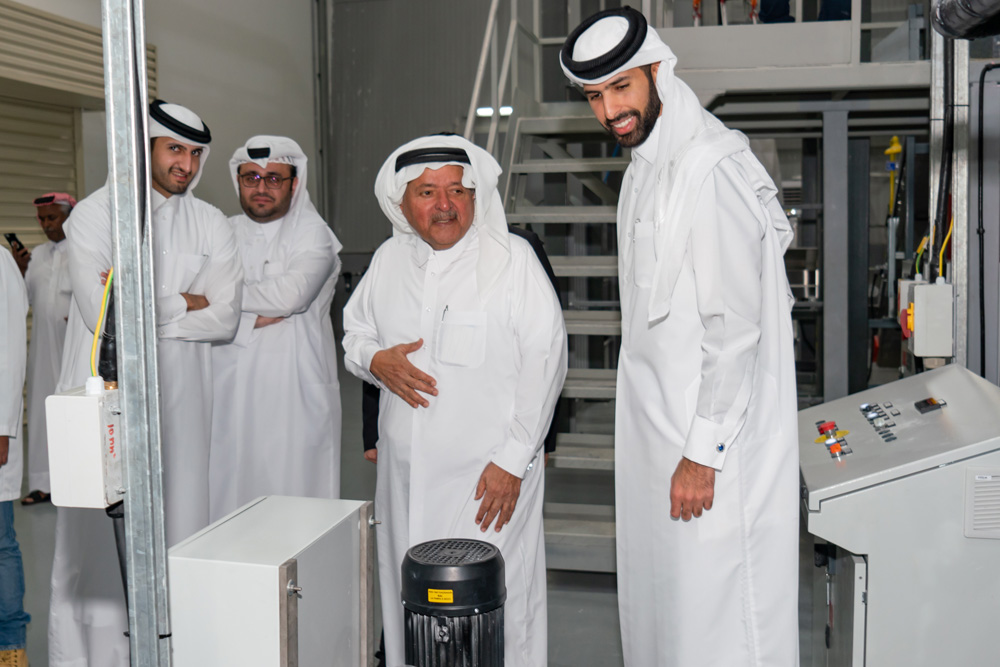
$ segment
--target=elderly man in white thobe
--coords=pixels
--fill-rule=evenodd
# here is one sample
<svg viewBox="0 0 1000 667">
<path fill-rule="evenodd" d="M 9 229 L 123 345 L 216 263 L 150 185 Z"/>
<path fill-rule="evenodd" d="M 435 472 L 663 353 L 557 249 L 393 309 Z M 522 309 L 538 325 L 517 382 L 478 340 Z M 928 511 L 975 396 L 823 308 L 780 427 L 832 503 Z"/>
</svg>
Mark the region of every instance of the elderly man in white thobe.
<svg viewBox="0 0 1000 667">
<path fill-rule="evenodd" d="M 37 219 L 48 240 L 29 252 L 25 247 L 14 255 L 25 281 L 33 316 L 32 333 L 27 365 L 27 404 L 28 422 L 27 477 L 29 494 L 21 500 L 21 505 L 32 505 L 49 501 L 50 495 L 45 398 L 54 393 L 60 370 L 71 296 L 65 238 L 63 226 L 76 202 L 68 193 L 52 192 L 33 199 Z"/>
<path fill-rule="evenodd" d="M 17 265 L 9 253 L 0 249 L 0 664 L 15 667 L 27 667 L 26 649 L 26 626 L 30 619 L 23 608 L 24 582 L 22 557 L 14 529 L 13 501 L 20 496 L 22 477 L 22 451 L 23 395 L 26 361 L 26 319 L 28 308 L 28 295 Z"/>
<path fill-rule="evenodd" d="M 746 137 L 725 127 L 701 107 L 693 92 L 674 75 L 675 57 L 638 11 L 627 8 L 604 11 L 584 21 L 567 39 L 560 56 L 566 77 L 581 87 L 598 120 L 625 147 L 633 148 L 618 207 L 619 275 L 623 326 L 616 401 L 616 511 L 618 592 L 625 664 L 631 667 L 716 665 L 789 667 L 797 664 L 798 452 L 790 292 L 782 259 L 793 233 L 776 197 L 775 185 L 748 148 Z"/>
<path fill-rule="evenodd" d="M 212 408 L 211 341 L 232 339 L 238 325 L 243 274 L 231 226 L 222 212 L 192 195 L 209 152 L 210 131 L 196 114 L 183 106 L 156 101 L 150 105 L 149 116 L 153 239 L 158 359 L 160 386 L 164 508 L 167 545 L 175 544 L 209 524 L 209 448 Z M 58 509 L 49 629 L 50 667 L 108 667 L 128 664 L 127 618 L 111 520 L 101 510 Z M 81 386 L 90 374 L 91 343 L 99 315 L 105 273 L 112 267 L 112 240 L 109 190 L 106 185 L 77 204 L 66 225 L 73 297 L 58 391 Z"/>
<path fill-rule="evenodd" d="M 313 206 L 307 190 L 307 158 L 297 143 L 286 137 L 255 136 L 235 152 L 229 164 L 243 213 L 231 218 L 244 270 L 241 320 L 234 340 L 213 346 L 215 400 L 210 468 L 210 511 L 213 522 L 263 494 L 331 498 L 339 497 L 341 412 L 335 341 L 330 310 L 339 273 L 341 244 Z M 281 443 L 279 456 L 275 451 L 275 443 Z"/>
<path fill-rule="evenodd" d="M 377 176 L 375 190 L 381 208 L 393 225 L 395 235 L 379 247 L 344 311 L 346 366 L 351 373 L 381 387 L 376 493 L 379 569 L 387 664 L 394 667 L 404 664 L 403 609 L 400 602 L 401 564 L 407 548 L 425 541 L 450 537 L 488 540 L 499 547 L 506 564 L 505 657 L 507 667 L 536 667 L 547 663 L 546 587 L 542 511 L 544 485 L 543 440 L 566 373 L 566 333 L 557 296 L 528 242 L 509 234 L 496 185 L 501 168 L 487 152 L 458 136 L 429 136 L 409 142 L 390 155 Z"/>
</svg>

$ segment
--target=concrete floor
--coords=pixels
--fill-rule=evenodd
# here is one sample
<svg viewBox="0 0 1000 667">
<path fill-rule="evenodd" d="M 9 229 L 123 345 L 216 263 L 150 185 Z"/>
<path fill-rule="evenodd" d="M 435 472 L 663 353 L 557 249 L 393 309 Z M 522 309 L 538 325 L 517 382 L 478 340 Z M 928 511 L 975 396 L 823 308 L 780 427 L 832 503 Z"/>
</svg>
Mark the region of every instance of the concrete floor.
<svg viewBox="0 0 1000 667">
<path fill-rule="evenodd" d="M 623 665 L 618 620 L 614 575 L 552 572 L 549 576 L 549 664 L 553 667 L 578 667 L 582 665 L 599 665 L 603 667 Z M 28 629 L 28 653 L 32 667 L 48 667 L 47 636 L 50 579 L 53 553 L 56 509 L 50 504 L 26 508 L 15 502 L 15 526 L 24 561 L 26 585 L 25 609 L 33 617 Z M 361 384 L 355 377 L 341 372 L 341 384 L 343 408 L 342 497 L 358 499 L 373 499 L 375 485 L 375 466 L 363 459 L 361 440 Z"/>
<path fill-rule="evenodd" d="M 616 667 L 623 664 L 617 605 L 615 575 L 562 572 L 550 572 L 548 578 L 549 667 L 576 667 L 587 666 Z M 33 667 L 47 667 L 47 628 L 50 578 L 54 543 L 55 509 L 51 504 L 27 508 L 15 503 L 15 524 L 24 559 L 26 586 L 25 608 L 33 619 L 28 629 L 28 654 Z M 374 499 L 375 466 L 363 459 L 361 439 L 361 382 L 340 369 L 343 412 L 342 464 L 342 497 L 363 500 Z M 813 593 L 812 541 L 803 534 L 800 597 L 800 627 L 805 629 L 811 626 Z M 580 484 L 549 485 L 573 496 L 586 491 L 590 502 L 613 503 L 613 491 L 607 483 L 609 476 L 596 485 L 597 478 L 581 478 Z M 820 650 L 813 633 L 802 630 L 800 637 L 803 667 L 812 665 L 814 653 L 818 658 Z M 576 498 L 552 499 L 573 502 Z"/>
</svg>

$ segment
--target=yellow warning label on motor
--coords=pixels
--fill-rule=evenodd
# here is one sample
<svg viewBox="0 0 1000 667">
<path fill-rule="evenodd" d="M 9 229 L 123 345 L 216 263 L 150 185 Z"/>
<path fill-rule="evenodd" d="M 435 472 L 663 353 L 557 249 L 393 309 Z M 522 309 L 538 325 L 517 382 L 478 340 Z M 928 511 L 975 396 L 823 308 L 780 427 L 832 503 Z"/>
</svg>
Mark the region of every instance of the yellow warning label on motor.
<svg viewBox="0 0 1000 667">
<path fill-rule="evenodd" d="M 449 604 L 454 602 L 454 597 L 453 590 L 428 589 L 428 601 L 432 603 Z"/>
</svg>

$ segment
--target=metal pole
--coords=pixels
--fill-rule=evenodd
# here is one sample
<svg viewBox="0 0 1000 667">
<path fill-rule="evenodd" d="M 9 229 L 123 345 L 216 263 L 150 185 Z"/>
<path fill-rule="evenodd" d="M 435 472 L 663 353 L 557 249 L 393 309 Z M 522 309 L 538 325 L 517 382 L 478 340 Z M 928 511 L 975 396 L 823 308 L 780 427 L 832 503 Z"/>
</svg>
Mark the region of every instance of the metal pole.
<svg viewBox="0 0 1000 667">
<path fill-rule="evenodd" d="M 848 395 L 849 391 L 848 360 L 849 341 L 848 292 L 849 283 L 848 202 L 848 111 L 828 111 L 823 113 L 822 166 L 822 193 L 823 215 L 822 225 L 823 327 L 822 335 L 823 355 L 823 400 L 828 401 Z"/>
<path fill-rule="evenodd" d="M 109 144 L 109 181 L 113 242 L 115 313 L 118 329 L 117 348 L 122 412 L 120 425 L 125 463 L 125 512 L 131 665 L 138 667 L 170 667 L 168 596 L 162 498 L 158 377 L 154 307 L 152 235 L 148 208 L 150 179 L 148 163 L 147 90 L 143 0 L 102 0 L 107 124 Z"/>
<path fill-rule="evenodd" d="M 473 130 L 483 77 L 485 73 L 486 63 L 495 27 L 499 0 L 492 0 L 476 73 L 473 91 L 463 135 L 468 140 L 473 140 Z"/>
<path fill-rule="evenodd" d="M 952 200 L 953 230 L 951 241 L 952 249 L 952 281 L 955 295 L 954 330 L 954 362 L 962 366 L 967 366 L 968 338 L 969 227 L 968 223 L 969 205 L 968 187 L 969 181 L 968 167 L 969 109 L 969 42 L 965 40 L 955 40 L 954 47 L 953 99 L 954 105 Z"/>
</svg>

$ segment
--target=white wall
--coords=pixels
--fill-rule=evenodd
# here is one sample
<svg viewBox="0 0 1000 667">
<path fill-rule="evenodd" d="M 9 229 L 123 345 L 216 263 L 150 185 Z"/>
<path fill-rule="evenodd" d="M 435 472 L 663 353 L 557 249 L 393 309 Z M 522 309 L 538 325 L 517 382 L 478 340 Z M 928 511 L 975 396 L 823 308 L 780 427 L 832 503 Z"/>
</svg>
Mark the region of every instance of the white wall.
<svg viewBox="0 0 1000 667">
<path fill-rule="evenodd" d="M 312 1 L 302 0 L 146 0 L 147 41 L 157 46 L 159 97 L 189 107 L 200 115 L 213 133 L 212 151 L 196 194 L 231 215 L 239 210 L 227 163 L 234 149 L 256 134 L 275 134 L 289 136 L 298 141 L 310 159 L 310 176 L 316 176 L 312 39 Z M 85 188 L 89 192 L 105 182 L 107 168 L 103 113 L 84 113 Z M 98 27 L 101 23 L 101 0 L 18 0 L 27 5 Z M 316 182 L 310 182 L 309 191 L 316 193 Z"/>
</svg>

